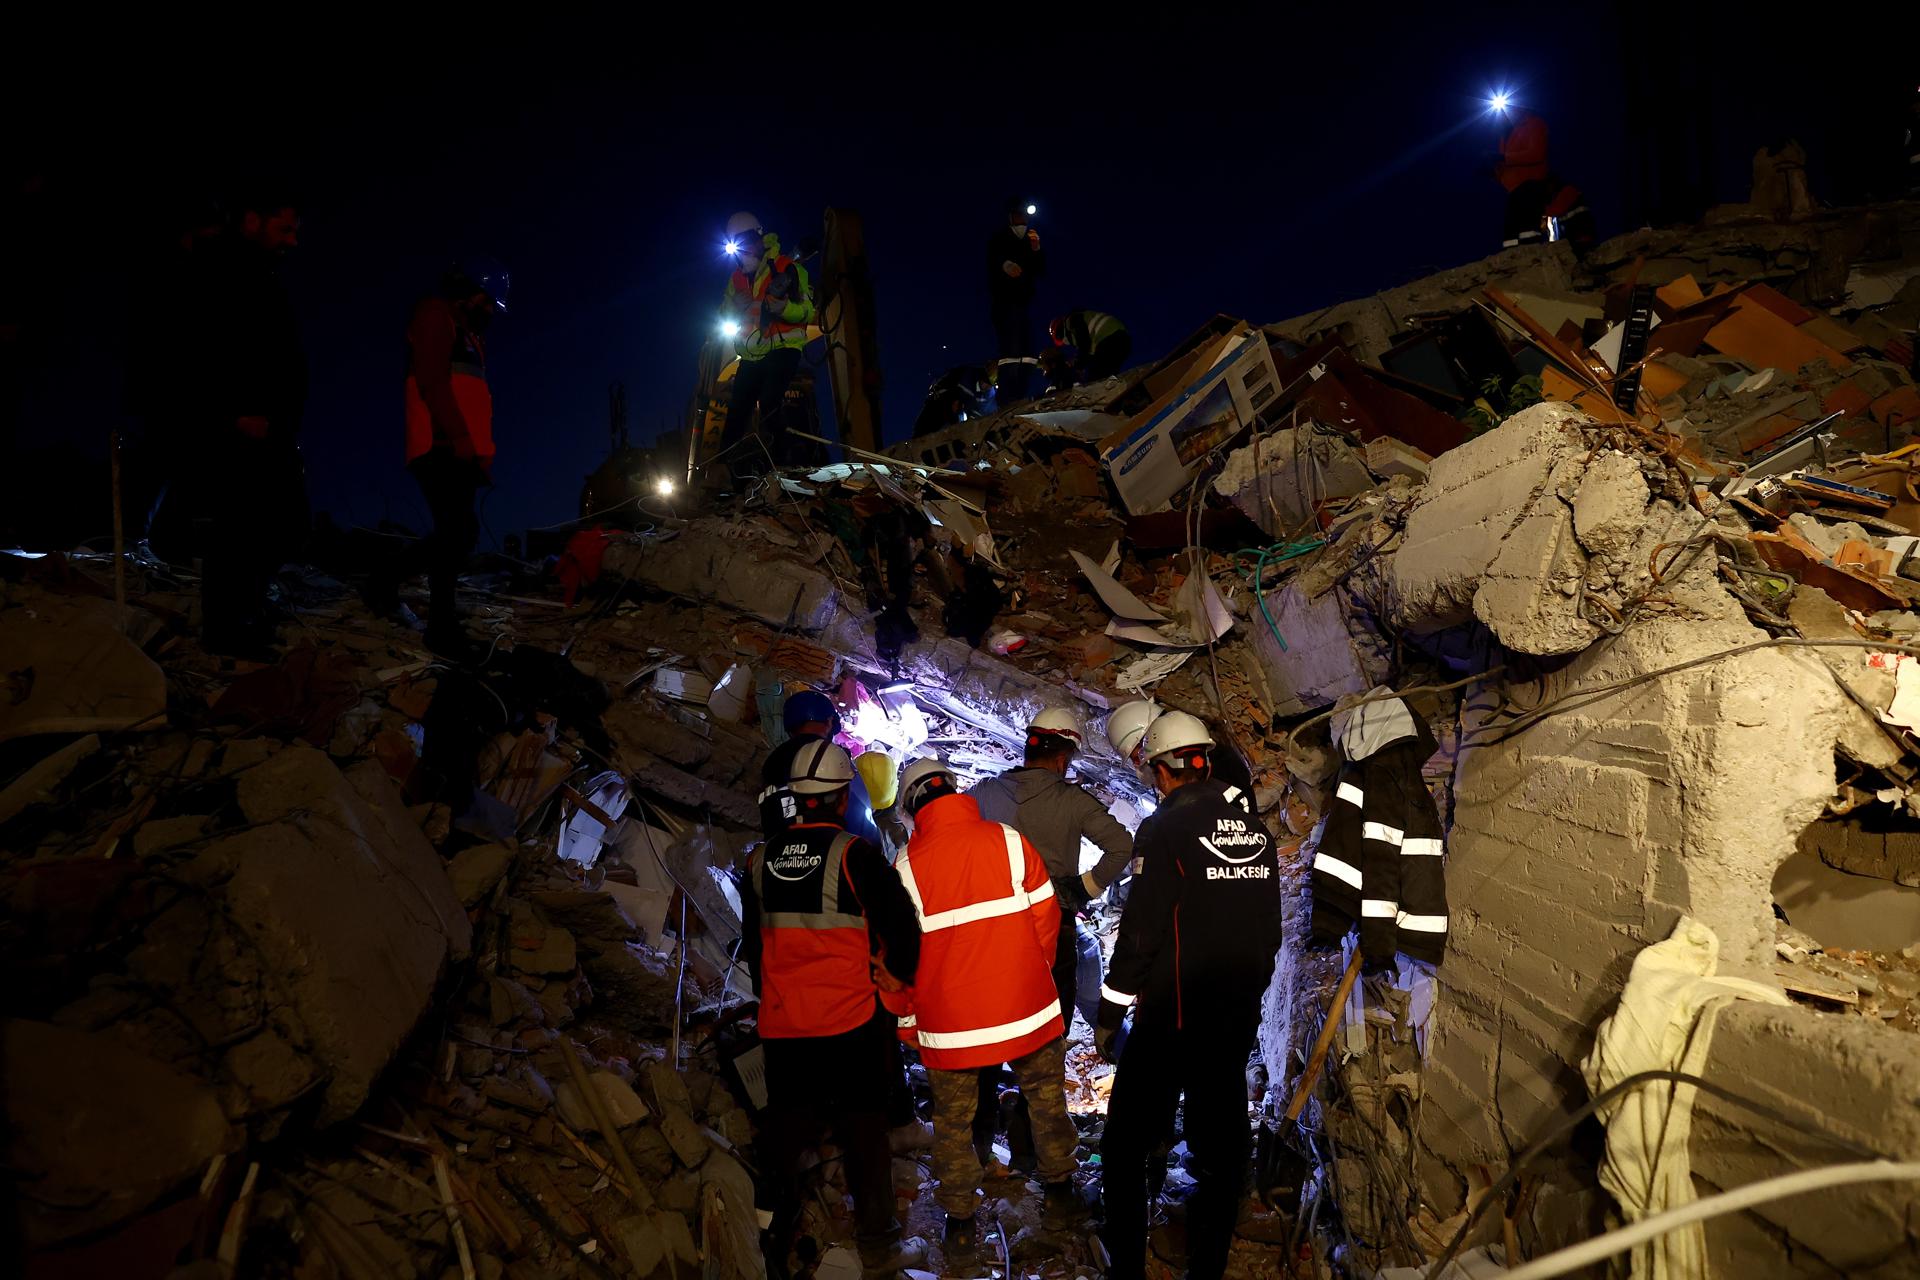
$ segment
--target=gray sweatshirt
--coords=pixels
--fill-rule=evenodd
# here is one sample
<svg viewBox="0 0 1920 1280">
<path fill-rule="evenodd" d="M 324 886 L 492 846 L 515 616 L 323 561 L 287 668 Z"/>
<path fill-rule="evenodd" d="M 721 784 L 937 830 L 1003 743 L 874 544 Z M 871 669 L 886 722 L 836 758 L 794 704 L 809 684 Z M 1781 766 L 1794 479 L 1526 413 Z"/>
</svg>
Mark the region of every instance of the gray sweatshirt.
<svg viewBox="0 0 1920 1280">
<path fill-rule="evenodd" d="M 1125 874 L 1133 855 L 1133 839 L 1094 796 L 1051 770 L 1030 766 L 1017 768 L 978 783 L 968 794 L 977 800 L 983 819 L 1004 823 L 1017 829 L 1039 852 L 1057 886 L 1071 882 L 1079 888 L 1076 897 L 1093 898 Z M 1083 836 L 1104 851 L 1097 865 L 1083 875 L 1080 871 L 1080 843 Z"/>
</svg>

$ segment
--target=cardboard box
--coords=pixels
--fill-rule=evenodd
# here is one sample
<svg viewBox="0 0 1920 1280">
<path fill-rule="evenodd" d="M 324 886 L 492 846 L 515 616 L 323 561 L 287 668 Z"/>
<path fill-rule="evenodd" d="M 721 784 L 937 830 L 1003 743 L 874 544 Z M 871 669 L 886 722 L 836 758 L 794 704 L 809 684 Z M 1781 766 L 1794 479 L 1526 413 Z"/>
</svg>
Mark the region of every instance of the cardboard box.
<svg viewBox="0 0 1920 1280">
<path fill-rule="evenodd" d="M 1212 451 L 1242 433 L 1281 390 L 1265 335 L 1242 326 L 1201 348 L 1185 363 L 1155 376 L 1173 385 L 1129 422 L 1124 435 L 1104 449 L 1101 456 L 1130 515 L 1166 509 L 1175 495 L 1191 484 L 1198 467 Z"/>
</svg>

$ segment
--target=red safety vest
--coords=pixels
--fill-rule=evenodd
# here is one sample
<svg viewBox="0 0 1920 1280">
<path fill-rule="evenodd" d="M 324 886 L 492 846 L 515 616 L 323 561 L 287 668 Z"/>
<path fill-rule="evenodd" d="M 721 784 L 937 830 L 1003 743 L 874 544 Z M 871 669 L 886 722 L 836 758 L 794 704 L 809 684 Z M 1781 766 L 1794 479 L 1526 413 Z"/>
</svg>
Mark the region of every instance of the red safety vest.
<svg viewBox="0 0 1920 1280">
<path fill-rule="evenodd" d="M 796 258 L 780 255 L 764 261 L 751 278 L 742 269 L 731 273 L 723 299 L 722 309 L 741 327 L 735 339 L 735 349 L 744 359 L 755 360 L 780 347 L 804 347 L 808 322 L 816 316 L 808 274 Z M 771 317 L 765 305 L 771 283 L 788 274 L 789 301 L 804 307 L 804 317 L 796 323 Z"/>
<path fill-rule="evenodd" d="M 1063 1034 L 1058 993 L 1051 974 L 1061 914 L 1045 864 L 1033 847 L 1012 828 L 980 819 L 977 801 L 966 795 L 951 795 L 930 802 L 916 814 L 914 836 L 895 866 L 921 921 L 922 941 L 910 1013 L 924 1064 L 933 1069 L 966 1070 L 1020 1058 Z"/>
<path fill-rule="evenodd" d="M 876 992 L 871 970 L 871 944 L 864 910 L 844 872 L 845 853 L 857 838 L 831 824 L 809 823 L 796 825 L 752 854 L 748 873 L 759 904 L 761 928 L 761 1003 L 758 1028 L 762 1038 L 827 1037 L 856 1029 L 874 1016 Z"/>
<path fill-rule="evenodd" d="M 415 323 L 445 323 L 454 327 L 451 358 L 451 386 L 453 397 L 473 441 L 475 456 L 486 461 L 493 458 L 495 450 L 491 429 L 492 407 L 483 340 L 455 322 L 450 308 L 442 301 L 433 298 L 421 304 L 423 310 L 437 305 L 442 314 L 418 316 Z M 435 442 L 432 416 L 418 388 L 414 370 L 415 355 L 410 344 L 405 385 L 406 460 L 410 462 L 432 450 Z"/>
</svg>

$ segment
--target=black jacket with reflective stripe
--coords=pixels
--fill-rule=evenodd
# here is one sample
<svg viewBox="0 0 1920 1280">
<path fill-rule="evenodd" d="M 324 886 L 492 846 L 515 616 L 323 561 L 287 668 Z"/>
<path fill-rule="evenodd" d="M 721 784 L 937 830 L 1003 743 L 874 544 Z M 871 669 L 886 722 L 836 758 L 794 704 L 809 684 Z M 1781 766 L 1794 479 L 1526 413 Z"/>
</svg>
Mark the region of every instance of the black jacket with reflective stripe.
<svg viewBox="0 0 1920 1280">
<path fill-rule="evenodd" d="M 1347 746 L 1366 753 L 1343 764 L 1313 862 L 1311 936 L 1316 942 L 1337 943 L 1357 922 L 1362 952 L 1371 960 L 1385 961 L 1397 952 L 1433 965 L 1443 959 L 1448 926 L 1443 830 L 1436 807 L 1422 775 L 1422 767 L 1438 748 L 1432 733 L 1418 716 L 1406 715 L 1404 728 L 1384 745 Z M 1371 704 L 1390 716 L 1397 699 Z"/>
</svg>

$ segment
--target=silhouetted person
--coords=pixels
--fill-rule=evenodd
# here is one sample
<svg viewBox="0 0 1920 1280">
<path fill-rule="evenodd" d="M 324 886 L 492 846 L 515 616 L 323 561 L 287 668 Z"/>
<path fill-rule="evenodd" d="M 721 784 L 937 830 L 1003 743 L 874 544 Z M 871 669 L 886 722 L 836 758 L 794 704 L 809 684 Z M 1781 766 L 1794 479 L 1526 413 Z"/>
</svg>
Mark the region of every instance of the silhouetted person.
<svg viewBox="0 0 1920 1280">
<path fill-rule="evenodd" d="M 156 413 L 173 434 L 166 520 L 185 531 L 184 548 L 202 559 L 202 639 L 209 653 L 267 659 L 276 630 L 268 602 L 273 575 L 304 540 L 308 513 L 298 438 L 307 390 L 307 368 L 297 322 L 279 271 L 280 260 L 298 244 L 299 214 L 291 197 L 266 191 L 241 200 L 229 229 L 216 236 L 199 238 L 181 269 L 183 285 L 166 341 L 175 367 L 158 388 Z"/>
<path fill-rule="evenodd" d="M 986 249 L 986 271 L 991 317 L 997 344 L 997 355 L 1004 360 L 1035 356 L 1032 310 L 1037 283 L 1046 271 L 1046 257 L 1037 231 L 1030 224 L 1032 206 L 1025 199 L 1015 198 L 1007 202 L 1004 224 L 991 234 Z M 1002 363 L 998 373 L 999 403 L 1007 406 L 1025 398 L 1031 366 L 1020 363 Z"/>
<path fill-rule="evenodd" d="M 489 484 L 495 450 L 484 335 L 495 315 L 505 313 L 510 281 L 505 269 L 485 260 L 455 267 L 443 277 L 440 290 L 417 303 L 407 332 L 408 364 L 405 385 L 405 445 L 407 466 L 421 490 L 433 522 L 432 533 L 412 545 L 369 585 L 368 599 L 379 610 L 396 609 L 398 582 L 426 571 L 429 581 L 430 600 L 426 643 L 439 655 L 458 659 L 470 656 L 471 646 L 462 627 L 457 605 L 458 578 L 478 540 L 476 497 Z"/>
<path fill-rule="evenodd" d="M 1508 193 L 1503 230 L 1503 248 L 1547 240 L 1549 217 L 1557 221 L 1561 239 L 1569 239 L 1580 252 L 1593 245 L 1595 238 L 1591 213 L 1580 190 L 1551 171 L 1548 158 L 1549 131 L 1544 118 L 1529 109 L 1519 106 L 1513 109 L 1513 125 L 1500 144 L 1500 159 L 1493 170 L 1496 178 Z"/>
</svg>

